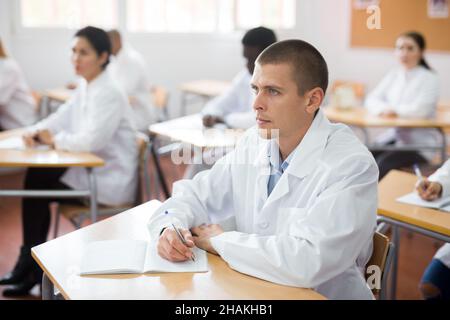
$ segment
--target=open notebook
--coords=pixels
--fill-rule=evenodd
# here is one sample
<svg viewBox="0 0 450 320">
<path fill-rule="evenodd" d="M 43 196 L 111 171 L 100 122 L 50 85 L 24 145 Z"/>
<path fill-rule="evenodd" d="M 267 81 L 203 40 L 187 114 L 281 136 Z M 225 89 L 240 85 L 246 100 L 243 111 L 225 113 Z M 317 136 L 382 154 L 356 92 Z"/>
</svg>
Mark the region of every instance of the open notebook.
<svg viewBox="0 0 450 320">
<path fill-rule="evenodd" d="M 157 252 L 156 243 L 148 241 L 132 240 L 110 240 L 106 241 L 97 241 L 89 244 L 83 254 L 80 275 L 105 274 L 149 273 L 178 272 L 207 272 L 208 268 L 206 252 L 198 248 L 194 248 L 194 253 L 196 258 L 195 262 L 191 260 L 183 262 L 171 262 L 160 257 Z"/>
<path fill-rule="evenodd" d="M 24 143 L 22 137 L 18 136 L 13 136 L 8 138 L 0 140 L 0 149 L 24 150 L 28 149 L 27 148 Z M 39 144 L 32 149 L 36 150 L 40 150 L 44 151 L 46 150 L 50 150 L 50 147 L 47 145 Z"/>
<path fill-rule="evenodd" d="M 450 197 L 440 198 L 433 201 L 430 201 L 422 200 L 416 192 L 412 192 L 396 199 L 399 202 L 429 208 L 436 209 L 448 212 L 450 212 Z"/>
</svg>

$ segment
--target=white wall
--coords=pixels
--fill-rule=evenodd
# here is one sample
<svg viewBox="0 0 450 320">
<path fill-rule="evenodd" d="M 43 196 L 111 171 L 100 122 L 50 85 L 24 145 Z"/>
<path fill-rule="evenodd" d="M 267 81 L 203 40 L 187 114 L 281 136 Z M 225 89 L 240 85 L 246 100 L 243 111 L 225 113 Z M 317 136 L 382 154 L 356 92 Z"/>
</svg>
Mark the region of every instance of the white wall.
<svg viewBox="0 0 450 320">
<path fill-rule="evenodd" d="M 171 92 L 171 116 L 178 115 L 179 97 L 177 85 L 183 81 L 207 78 L 228 80 L 245 65 L 241 55 L 240 40 L 242 33 L 230 35 L 191 35 L 173 34 L 165 35 L 137 34 L 125 35 L 128 41 L 137 49 L 143 53 L 148 63 L 150 77 L 153 82 L 167 86 Z M 329 65 L 331 79 L 346 79 L 365 82 L 370 90 L 395 63 L 392 49 L 376 49 L 350 48 L 350 0 L 299 0 L 297 10 L 297 28 L 288 32 L 279 33 L 280 39 L 293 38 L 302 38 L 314 44 L 324 55 Z M 72 79 L 73 75 L 69 60 L 69 48 L 72 31 L 26 33 L 18 31 L 15 27 L 17 23 L 13 19 L 13 0 L 0 0 L 0 35 L 5 38 L 10 50 L 22 66 L 31 86 L 36 89 L 42 89 L 61 86 Z M 427 52 L 427 59 L 438 72 L 441 79 L 441 96 L 450 101 L 450 54 Z"/>
</svg>

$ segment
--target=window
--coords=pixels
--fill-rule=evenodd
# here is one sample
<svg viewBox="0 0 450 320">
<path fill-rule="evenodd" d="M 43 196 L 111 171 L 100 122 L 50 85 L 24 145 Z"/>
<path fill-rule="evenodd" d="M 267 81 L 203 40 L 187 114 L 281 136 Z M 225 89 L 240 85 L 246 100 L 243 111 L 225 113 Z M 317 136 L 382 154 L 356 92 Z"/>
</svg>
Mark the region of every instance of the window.
<svg viewBox="0 0 450 320">
<path fill-rule="evenodd" d="M 278 29 L 286 29 L 295 27 L 295 0 L 154 0 L 150 1 L 144 0 L 127 0 L 127 27 L 129 31 L 136 32 L 227 32 L 235 30 L 246 29 L 261 25 Z"/>
<path fill-rule="evenodd" d="M 105 28 L 110 28 L 117 27 L 118 23 L 118 9 L 116 0 L 21 0 L 20 6 L 22 26 L 28 28 L 54 28 L 52 27 L 75 29 L 88 25 L 93 25 Z"/>
<path fill-rule="evenodd" d="M 287 29 L 295 27 L 295 0 L 20 0 L 20 7 L 21 25 L 26 28 L 60 28 L 77 29 L 86 25 L 93 25 L 108 29 L 110 28 L 125 27 L 132 32 L 171 32 L 208 33 L 219 32 L 223 33 L 250 28 L 261 25 L 277 29 Z"/>
</svg>

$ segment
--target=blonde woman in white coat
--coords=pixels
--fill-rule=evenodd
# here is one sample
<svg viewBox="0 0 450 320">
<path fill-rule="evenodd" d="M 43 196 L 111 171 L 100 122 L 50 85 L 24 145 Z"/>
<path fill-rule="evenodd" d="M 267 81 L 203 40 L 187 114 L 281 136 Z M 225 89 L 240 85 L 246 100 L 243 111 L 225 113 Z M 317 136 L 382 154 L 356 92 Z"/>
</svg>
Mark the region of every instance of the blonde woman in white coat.
<svg viewBox="0 0 450 320">
<path fill-rule="evenodd" d="M 27 145 L 32 146 L 37 141 L 59 150 L 82 152 L 92 152 L 105 160 L 105 166 L 94 169 L 97 180 L 99 204 L 116 205 L 133 202 L 136 193 L 137 163 L 137 147 L 134 128 L 129 115 L 131 111 L 126 96 L 105 70 L 111 51 L 110 41 L 104 30 L 87 26 L 76 33 L 72 48 L 72 63 L 77 74 L 82 78 L 72 99 L 58 109 L 58 111 L 29 129 L 29 133 L 23 136 Z M 36 283 L 40 282 L 41 272 L 38 266 L 32 261 L 30 248 L 46 241 L 50 220 L 49 203 L 57 199 L 46 199 L 24 198 L 22 204 L 23 246 L 17 263 L 13 271 L 0 279 L 0 284 L 12 286 L 2 291 L 5 296 L 25 295 Z M 48 169 L 38 168 L 30 168 L 26 173 L 24 189 L 87 189 L 87 174 L 83 168 L 52 168 Z"/>
<path fill-rule="evenodd" d="M 37 106 L 30 89 L 26 81 L 22 71 L 16 61 L 7 55 L 0 39 L 0 130 L 8 130 L 31 125 L 37 121 Z"/>
<path fill-rule="evenodd" d="M 371 113 L 385 118 L 413 118 L 428 119 L 434 117 L 439 95 L 439 84 L 437 75 L 429 66 L 424 57 L 425 43 L 424 37 L 416 32 L 409 32 L 401 35 L 397 40 L 395 52 L 401 66 L 389 72 L 373 91 L 367 97 L 365 104 Z M 373 152 L 380 170 L 380 179 L 390 170 L 411 165 L 415 163 L 424 163 L 431 160 L 434 156 L 434 152 L 404 151 L 386 151 L 382 152 Z M 379 143 L 402 145 L 408 144 L 423 145 L 437 145 L 437 139 L 436 132 L 431 129 L 391 129 L 380 139 Z"/>
</svg>

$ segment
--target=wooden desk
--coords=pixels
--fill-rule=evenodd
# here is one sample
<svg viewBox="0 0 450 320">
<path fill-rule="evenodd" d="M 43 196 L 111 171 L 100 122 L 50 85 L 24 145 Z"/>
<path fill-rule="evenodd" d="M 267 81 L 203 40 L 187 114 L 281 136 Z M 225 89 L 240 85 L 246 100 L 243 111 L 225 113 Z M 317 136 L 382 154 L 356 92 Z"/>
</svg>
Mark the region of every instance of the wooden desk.
<svg viewBox="0 0 450 320">
<path fill-rule="evenodd" d="M 321 295 L 310 289 L 289 287 L 275 284 L 242 274 L 233 270 L 219 257 L 208 254 L 209 271 L 205 273 L 174 273 L 111 275 L 79 276 L 82 254 L 88 243 L 101 240 L 122 239 L 149 240 L 149 236 L 146 226 L 148 220 L 153 213 L 160 205 L 159 201 L 154 200 L 107 219 L 32 248 L 32 255 L 44 272 L 43 297 L 51 298 L 54 284 L 66 299 L 210 299 L 325 299 Z"/>
<path fill-rule="evenodd" d="M 447 157 L 446 145 L 446 136 L 444 131 L 450 129 L 450 112 L 447 110 L 438 110 L 435 118 L 427 120 L 421 119 L 389 118 L 380 117 L 369 114 L 366 108 L 360 107 L 348 110 L 344 110 L 333 107 L 324 107 L 324 111 L 329 120 L 333 122 L 340 122 L 352 126 L 358 127 L 363 130 L 365 142 L 371 150 L 439 150 L 441 153 L 442 162 L 446 161 Z M 369 140 L 366 128 L 413 128 L 436 129 L 440 134 L 442 138 L 442 144 L 438 146 L 411 145 L 409 146 L 389 146 L 369 145 Z"/>
<path fill-rule="evenodd" d="M 195 114 L 151 125 L 149 129 L 151 136 L 150 150 L 157 172 L 160 184 L 166 197 L 170 197 L 170 193 L 164 178 L 164 173 L 162 172 L 159 160 L 159 153 L 154 146 L 156 137 L 164 137 L 181 143 L 188 146 L 190 151 L 194 151 L 194 155 L 198 157 L 202 154 L 205 149 L 211 148 L 213 149 L 222 148 L 222 153 L 226 153 L 227 148 L 232 148 L 243 134 L 244 130 L 238 129 L 230 129 L 204 128 L 201 114 Z M 194 150 L 189 147 L 193 146 Z M 197 160 L 202 162 L 202 159 Z"/>
<path fill-rule="evenodd" d="M 391 296 L 395 298 L 398 258 L 399 238 L 399 232 L 398 228 L 403 228 L 429 236 L 446 242 L 450 242 L 450 213 L 416 206 L 402 203 L 396 201 L 397 198 L 413 191 L 417 178 L 415 175 L 395 170 L 388 173 L 381 181 L 378 188 L 379 193 L 378 208 L 378 223 L 386 223 L 393 226 L 393 237 L 394 249 L 393 270 L 391 292 Z"/>
<path fill-rule="evenodd" d="M 103 166 L 104 162 L 101 158 L 89 153 L 77 153 L 53 150 L 44 150 L 28 149 L 24 150 L 4 149 L 0 149 L 0 167 L 51 167 L 55 168 L 66 167 L 85 167 L 88 174 L 89 186 L 87 190 L 0 190 L 0 196 L 17 197 L 44 197 L 67 198 L 75 198 L 86 197 L 90 199 L 92 221 L 95 222 L 97 217 L 97 193 L 95 176 L 93 172 L 93 168 Z M 20 129 L 0 132 L 0 141 L 12 138 L 20 138 L 26 130 Z"/>
<path fill-rule="evenodd" d="M 245 130 L 237 129 L 228 129 L 206 128 L 203 126 L 202 117 L 199 113 L 193 115 L 187 116 L 151 125 L 149 129 L 150 132 L 156 135 L 168 138 L 174 141 L 178 141 L 202 148 L 233 147 L 242 135 Z"/>
<path fill-rule="evenodd" d="M 226 81 L 210 80 L 196 80 L 183 83 L 179 86 L 181 93 L 181 116 L 184 116 L 186 113 L 186 108 L 188 97 L 192 95 L 195 96 L 199 96 L 206 100 L 220 95 L 227 90 L 230 86 L 230 82 Z"/>
</svg>

